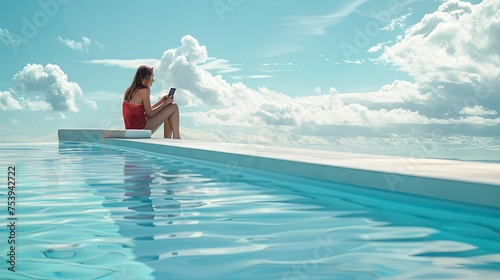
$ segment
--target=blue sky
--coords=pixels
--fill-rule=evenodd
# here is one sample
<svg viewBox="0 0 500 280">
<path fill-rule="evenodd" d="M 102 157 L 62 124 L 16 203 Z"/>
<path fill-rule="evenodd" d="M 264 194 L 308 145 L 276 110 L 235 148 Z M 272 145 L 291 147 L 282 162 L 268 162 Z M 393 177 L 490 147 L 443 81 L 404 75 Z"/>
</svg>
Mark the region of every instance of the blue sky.
<svg viewBox="0 0 500 280">
<path fill-rule="evenodd" d="M 376 0 L 326 1 L 273 0 L 141 1 L 20 0 L 0 2 L 0 114 L 2 118 L 0 142 L 26 142 L 57 141 L 57 128 L 124 128 L 121 116 L 121 98 L 139 64 L 155 66 L 157 83 L 152 87 L 152 98 L 158 98 L 172 86 L 177 87 L 176 101 L 181 107 L 181 135 L 187 139 L 253 143 L 401 155 L 436 156 L 470 159 L 500 159 L 499 45 L 500 1 L 462 1 Z"/>
</svg>

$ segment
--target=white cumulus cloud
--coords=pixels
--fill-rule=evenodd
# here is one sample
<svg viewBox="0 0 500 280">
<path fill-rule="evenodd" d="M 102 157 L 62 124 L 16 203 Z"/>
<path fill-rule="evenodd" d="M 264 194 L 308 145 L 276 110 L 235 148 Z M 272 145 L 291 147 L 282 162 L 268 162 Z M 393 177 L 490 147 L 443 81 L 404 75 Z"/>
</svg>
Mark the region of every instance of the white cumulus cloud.
<svg viewBox="0 0 500 280">
<path fill-rule="evenodd" d="M 45 67 L 39 64 L 28 64 L 21 70 L 13 76 L 14 87 L 13 91 L 15 96 L 4 94 L 3 100 L 9 100 L 9 104 L 14 105 L 9 108 L 24 109 L 32 111 L 45 111 L 49 110 L 58 111 L 69 111 L 78 112 L 77 100 L 80 100 L 91 108 L 96 108 L 95 102 L 87 99 L 82 95 L 82 91 L 80 87 L 77 83 L 69 81 L 67 76 L 58 65 L 48 64 Z"/>
<path fill-rule="evenodd" d="M 200 106 L 198 111 L 192 111 L 189 115 L 197 126 L 231 129 L 240 129 L 245 128 L 248 133 L 258 128 L 275 127 L 285 127 L 294 128 L 290 131 L 299 134 L 305 131 L 319 137 L 316 133 L 325 133 L 331 135 L 342 130 L 345 135 L 363 134 L 372 135 L 388 135 L 399 129 L 403 129 L 407 133 L 414 133 L 429 125 L 493 125 L 498 121 L 494 119 L 455 117 L 441 118 L 426 114 L 425 109 L 430 105 L 440 101 L 423 90 L 418 83 L 399 80 L 381 87 L 377 92 L 339 93 L 335 88 L 331 88 L 328 94 L 323 94 L 319 87 L 309 96 L 294 97 L 262 87 L 257 90 L 251 89 L 241 82 L 229 83 L 219 75 L 213 75 L 201 66 L 208 60 L 208 49 L 199 43 L 194 37 L 188 35 L 182 38 L 180 46 L 166 51 L 156 66 L 156 78 L 162 85 L 162 90 L 166 91 L 173 85 L 180 91 L 175 100 L 182 105 Z M 242 138 L 233 132 L 225 135 L 233 140 Z M 352 131 L 347 134 L 345 130 Z"/>
<path fill-rule="evenodd" d="M 208 56 L 206 47 L 200 44 L 194 37 L 188 35 L 181 38 L 181 47 L 166 50 L 155 68 L 155 76 L 162 86 L 165 93 L 171 87 L 178 87 L 181 94 L 176 95 L 176 101 L 180 104 L 195 106 L 204 104 L 214 106 L 228 106 L 240 100 L 247 100 L 252 97 L 247 94 L 252 92 L 246 86 L 240 83 L 231 84 L 226 81 L 219 75 L 213 75 L 205 69 Z"/>
<path fill-rule="evenodd" d="M 9 30 L 7 29 L 0 28 L 0 40 L 4 42 L 7 45 L 13 45 L 15 46 L 20 45 L 21 41 L 11 34 Z"/>
<path fill-rule="evenodd" d="M 425 15 L 420 22 L 406 29 L 405 34 L 392 45 L 386 45 L 380 59 L 393 64 L 413 77 L 418 85 L 420 91 L 426 93 L 428 102 L 423 110 L 434 117 L 441 117 L 445 116 L 457 118 L 461 115 L 460 110 L 465 107 L 484 106 L 496 111 L 500 111 L 500 51 L 500 0 L 485 0 L 475 5 L 468 2 L 457 0 L 448 0 L 441 4 L 435 12 Z"/>
<path fill-rule="evenodd" d="M 392 63 L 407 72 L 420 82 L 436 82 L 469 83 L 481 81 L 480 79 L 499 80 L 500 76 L 498 65 L 500 65 L 500 54 L 498 50 L 500 43 L 500 0 L 486 0 L 476 5 L 458 0 L 449 0 L 441 5 L 436 12 L 427 15 L 418 23 L 407 29 L 403 38 L 395 44 L 386 48 L 381 58 Z"/>
<path fill-rule="evenodd" d="M 495 115 L 498 113 L 494 110 L 491 110 L 482 106 L 474 106 L 472 107 L 463 107 L 460 111 L 459 113 L 462 115 L 476 116 Z"/>
<path fill-rule="evenodd" d="M 80 41 L 62 38 L 61 36 L 57 36 L 55 40 L 59 42 L 63 45 L 73 50 L 83 52 L 89 53 L 90 47 L 92 43 L 94 43 L 100 47 L 102 50 L 102 44 L 96 41 L 92 41 L 92 40 L 86 37 L 82 36 L 82 40 Z"/>
<path fill-rule="evenodd" d="M 384 43 L 379 43 L 371 47 L 366 51 L 369 53 L 374 53 L 380 51 L 384 47 Z"/>
<path fill-rule="evenodd" d="M 0 91 L 0 110 L 18 110 L 23 108 L 19 101 L 15 99 L 9 91 Z"/>
<path fill-rule="evenodd" d="M 386 26 L 381 29 L 382 30 L 392 31 L 396 29 L 397 28 L 403 28 L 406 26 L 404 22 L 405 22 L 408 17 L 412 15 L 413 12 L 411 11 L 399 17 L 392 19 L 390 23 Z"/>
</svg>

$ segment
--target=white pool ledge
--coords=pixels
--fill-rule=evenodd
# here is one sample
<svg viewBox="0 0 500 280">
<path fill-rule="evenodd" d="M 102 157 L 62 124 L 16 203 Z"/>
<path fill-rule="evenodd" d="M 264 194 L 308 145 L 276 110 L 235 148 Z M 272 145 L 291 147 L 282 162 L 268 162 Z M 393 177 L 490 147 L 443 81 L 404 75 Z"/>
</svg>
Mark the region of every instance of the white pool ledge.
<svg viewBox="0 0 500 280">
<path fill-rule="evenodd" d="M 500 208 L 500 164 L 438 159 L 410 158 L 348 153 L 329 151 L 244 144 L 186 140 L 177 140 L 156 138 L 142 139 L 126 139 L 122 137 L 103 137 L 94 141 L 89 141 L 89 137 L 78 139 L 78 137 L 60 137 L 60 141 L 101 142 L 105 144 L 136 149 L 223 164 L 228 164 L 228 168 L 241 167 L 257 169 L 272 172 L 351 185 L 359 186 L 440 199 L 489 207 Z"/>
<path fill-rule="evenodd" d="M 106 130 L 100 129 L 58 129 L 58 135 L 59 141 L 76 141 L 98 143 L 103 143 L 104 139 L 107 138 L 135 139 L 151 138 L 151 130 L 124 130 L 110 129 Z"/>
</svg>

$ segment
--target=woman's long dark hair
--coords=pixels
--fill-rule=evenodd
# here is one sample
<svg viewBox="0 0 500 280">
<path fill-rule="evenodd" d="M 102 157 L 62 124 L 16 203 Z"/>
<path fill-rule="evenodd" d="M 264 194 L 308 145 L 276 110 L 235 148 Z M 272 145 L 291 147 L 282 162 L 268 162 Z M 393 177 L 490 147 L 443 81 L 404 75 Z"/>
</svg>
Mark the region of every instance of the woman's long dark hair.
<svg viewBox="0 0 500 280">
<path fill-rule="evenodd" d="M 124 101 L 125 101 L 129 102 L 131 99 L 136 90 L 140 88 L 148 88 L 147 86 L 143 84 L 144 79 L 145 80 L 149 80 L 149 79 L 153 74 L 153 68 L 145 65 L 141 65 L 137 70 L 134 78 L 132 83 L 127 89 L 124 94 Z"/>
</svg>

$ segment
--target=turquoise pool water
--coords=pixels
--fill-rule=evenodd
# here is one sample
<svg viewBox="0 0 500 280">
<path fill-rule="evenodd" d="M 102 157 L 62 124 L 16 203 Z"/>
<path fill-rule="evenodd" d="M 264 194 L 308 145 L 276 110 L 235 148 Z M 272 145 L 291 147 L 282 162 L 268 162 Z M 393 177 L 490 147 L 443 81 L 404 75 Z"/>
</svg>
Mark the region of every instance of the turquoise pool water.
<svg viewBox="0 0 500 280">
<path fill-rule="evenodd" d="M 3 225 L 0 230 L 1 258 L 0 279 L 380 279 L 498 279 L 500 275 L 500 216 L 498 210 L 473 207 L 273 174 L 239 168 L 237 162 L 220 165 L 95 144 L 62 143 L 33 145 L 0 145 L 0 162 L 6 179 L 8 166 L 16 166 L 15 210 L 16 272 L 9 271 L 8 241 L 7 180 L 0 195 L 2 205 L 0 215 Z"/>
</svg>

